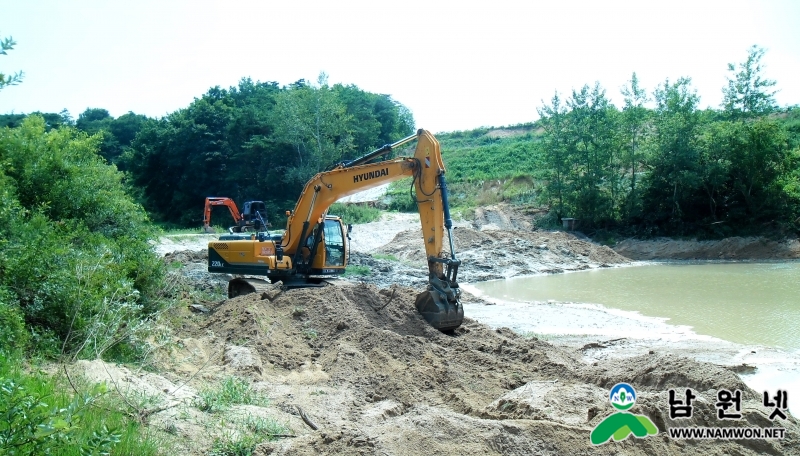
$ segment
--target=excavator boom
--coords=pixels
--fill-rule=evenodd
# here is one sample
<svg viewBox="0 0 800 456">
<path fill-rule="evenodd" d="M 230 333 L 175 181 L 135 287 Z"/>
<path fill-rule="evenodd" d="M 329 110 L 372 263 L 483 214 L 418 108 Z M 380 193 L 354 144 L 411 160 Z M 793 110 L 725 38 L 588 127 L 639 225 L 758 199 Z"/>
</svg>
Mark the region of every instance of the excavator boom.
<svg viewBox="0 0 800 456">
<path fill-rule="evenodd" d="M 203 220 L 204 228 L 210 228 L 212 210 L 214 206 L 225 206 L 228 208 L 233 219 L 238 224 L 242 218 L 234 201 L 227 197 L 207 197 L 205 203 Z"/>
</svg>

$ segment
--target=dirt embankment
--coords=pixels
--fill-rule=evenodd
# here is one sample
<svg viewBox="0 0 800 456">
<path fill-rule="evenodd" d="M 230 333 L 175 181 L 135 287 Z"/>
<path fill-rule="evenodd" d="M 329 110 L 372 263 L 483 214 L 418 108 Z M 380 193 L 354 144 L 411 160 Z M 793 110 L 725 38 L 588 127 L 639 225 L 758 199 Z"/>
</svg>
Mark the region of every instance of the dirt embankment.
<svg viewBox="0 0 800 456">
<path fill-rule="evenodd" d="M 648 240 L 627 239 L 616 244 L 613 249 L 618 253 L 634 260 L 663 260 L 667 259 L 678 260 L 777 260 L 800 259 L 800 240 L 794 239 L 773 240 L 760 237 L 733 237 L 714 241 L 682 240 L 663 238 Z"/>
<path fill-rule="evenodd" d="M 631 261 L 607 247 L 592 242 L 580 233 L 534 230 L 530 215 L 499 206 L 477 209 L 473 220 L 456 222 L 453 233 L 456 255 L 462 262 L 458 277 L 461 282 L 474 282 L 543 273 L 557 273 L 626 264 Z M 420 286 L 427 283 L 426 254 L 417 215 L 409 214 L 393 214 L 392 219 L 358 226 L 353 230 L 350 264 L 369 267 L 372 274 L 357 279 L 383 286 L 394 284 Z M 449 251 L 448 242 L 445 238 L 445 250 Z"/>
</svg>

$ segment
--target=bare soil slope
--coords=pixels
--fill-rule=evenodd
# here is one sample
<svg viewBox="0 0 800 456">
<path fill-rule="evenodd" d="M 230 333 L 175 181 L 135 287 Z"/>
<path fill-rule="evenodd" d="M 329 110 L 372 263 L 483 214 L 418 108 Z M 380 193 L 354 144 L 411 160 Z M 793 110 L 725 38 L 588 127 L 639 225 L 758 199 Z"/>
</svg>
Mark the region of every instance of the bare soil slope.
<svg viewBox="0 0 800 456">
<path fill-rule="evenodd" d="M 790 430 L 784 441 L 671 441 L 662 431 L 671 426 L 704 425 L 709 418 L 715 419 L 714 395 L 718 388 L 743 390 L 745 422 L 750 426 L 772 426 L 756 392 L 749 389 L 731 370 L 664 354 L 584 364 L 579 351 L 559 347 L 503 329 L 493 330 L 469 319 L 451 335 L 432 330 L 413 309 L 415 290 L 403 287 L 380 289 L 370 284 L 348 284 L 319 289 L 289 290 L 271 298 L 249 295 L 213 304 L 209 314 L 186 319 L 178 332 L 183 346 L 195 349 L 197 369 L 204 365 L 204 373 L 191 381 L 196 388 L 218 376 L 234 374 L 248 379 L 271 398 L 270 412 L 286 419 L 299 437 L 261 444 L 255 454 L 379 454 L 402 455 L 435 454 L 631 454 L 800 454 L 799 427 L 795 419 L 779 423 Z M 620 380 L 632 383 L 639 395 L 635 412 L 649 415 L 662 432 L 657 436 L 594 447 L 588 442 L 591 429 L 613 411 L 607 399 L 608 389 Z M 701 398 L 692 421 L 674 422 L 667 417 L 667 388 L 693 388 Z M 189 374 L 175 356 L 161 358 L 165 376 L 185 377 Z M 298 405 L 320 429 L 312 431 L 296 416 Z M 185 427 L 188 438 L 198 441 L 209 438 Z M 214 358 L 223 346 L 227 356 Z"/>
<path fill-rule="evenodd" d="M 616 244 L 613 249 L 618 253 L 634 260 L 661 260 L 665 259 L 686 260 L 775 260 L 800 259 L 800 241 L 796 239 L 773 240 L 760 237 L 733 237 L 715 241 L 679 240 L 664 238 L 648 240 L 627 239 Z"/>
</svg>

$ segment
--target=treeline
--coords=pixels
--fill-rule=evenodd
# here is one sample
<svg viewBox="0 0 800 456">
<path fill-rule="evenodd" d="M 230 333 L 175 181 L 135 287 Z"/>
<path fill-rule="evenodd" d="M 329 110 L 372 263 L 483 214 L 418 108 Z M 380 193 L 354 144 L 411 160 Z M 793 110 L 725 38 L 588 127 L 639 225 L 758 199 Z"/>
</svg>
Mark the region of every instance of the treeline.
<svg viewBox="0 0 800 456">
<path fill-rule="evenodd" d="M 727 235 L 752 229 L 761 230 L 769 226 L 800 227 L 796 219 L 800 213 L 800 150 L 798 144 L 800 121 L 797 110 L 779 111 L 774 99 L 774 82 L 763 78 L 760 62 L 764 50 L 753 46 L 745 63 L 730 66 L 729 84 L 723 89 L 724 101 L 720 110 L 698 110 L 699 99 L 688 77 L 662 83 L 650 94 L 640 87 L 635 74 L 623 89 L 624 105 L 621 110 L 612 105 L 599 85 L 576 90 L 564 101 L 557 95 L 541 109 L 541 154 L 547 170 L 544 198 L 560 217 L 577 217 L 588 227 L 632 227 L 640 234 L 690 234 L 706 232 L 717 235 Z"/>
<path fill-rule="evenodd" d="M 88 108 L 74 120 L 68 111 L 63 110 L 59 113 L 46 113 L 36 112 L 29 114 L 41 117 L 44 121 L 46 131 L 63 127 L 73 127 L 90 135 L 97 135 L 101 138 L 98 147 L 98 152 L 108 163 L 115 164 L 119 169 L 124 169 L 125 165 L 120 159 L 125 151 L 129 148 L 133 140 L 148 118 L 143 115 L 130 112 L 116 118 L 112 117 L 106 109 L 98 108 Z M 5 114 L 0 116 L 0 127 L 17 128 L 30 115 L 26 114 Z"/>
<path fill-rule="evenodd" d="M 574 90 L 566 98 L 558 94 L 538 109 L 539 121 L 500 130 L 483 129 L 439 135 L 455 204 L 468 207 L 493 202 L 493 197 L 550 207 L 553 223 L 564 217 L 578 218 L 584 229 L 613 229 L 641 235 L 673 235 L 696 234 L 721 236 L 774 229 L 800 230 L 800 108 L 778 108 L 774 98 L 776 82 L 765 78 L 761 61 L 765 50 L 753 46 L 742 64 L 731 64 L 723 104 L 717 109 L 698 109 L 700 101 L 688 78 L 666 81 L 648 93 L 634 75 L 623 89 L 623 107 L 615 107 L 599 84 Z M 199 226 L 205 196 L 232 196 L 238 203 L 253 199 L 266 201 L 273 224 L 279 226 L 282 213 L 293 206 L 305 182 L 317 172 L 414 132 L 412 113 L 389 96 L 369 93 L 351 85 L 328 85 L 324 73 L 314 85 L 302 80 L 287 86 L 244 79 L 235 88 L 214 87 L 187 107 L 158 120 L 131 113 L 114 119 L 104 109 L 88 109 L 74 122 L 66 112 L 43 115 L 46 129 L 68 124 L 89 134 L 100 133 L 99 154 L 125 172 L 132 190 L 155 220 L 183 226 Z M 0 125 L 15 126 L 24 116 L 0 115 Z"/>
<path fill-rule="evenodd" d="M 146 122 L 122 160 L 130 174 L 132 183 L 139 189 L 146 207 L 160 220 L 186 226 L 198 226 L 201 221 L 202 207 L 205 196 L 230 196 L 239 203 L 252 199 L 266 201 L 271 221 L 293 207 L 306 181 L 315 174 L 344 159 L 352 158 L 413 133 L 414 124 L 411 112 L 387 95 L 371 94 L 351 85 L 328 85 L 323 74 L 316 85 L 302 80 L 284 87 L 272 82 L 256 82 L 246 79 L 230 89 L 213 88 L 189 106 L 158 120 Z"/>
<path fill-rule="evenodd" d="M 765 78 L 760 61 L 765 51 L 753 46 L 744 63 L 729 66 L 729 83 L 723 88 L 724 100 L 719 109 L 698 109 L 700 101 L 688 78 L 664 82 L 650 92 L 641 87 L 635 74 L 622 90 L 625 105 L 616 108 L 599 84 L 574 90 L 566 97 L 557 94 L 539 109 L 540 121 L 493 131 L 485 129 L 440 135 L 449 177 L 453 178 L 454 200 L 476 203 L 489 184 L 494 193 L 507 200 L 549 206 L 553 223 L 564 217 L 578 218 L 583 230 L 607 229 L 641 235 L 684 235 L 721 236 L 772 231 L 800 231 L 800 108 L 778 108 L 774 98 L 776 82 Z"/>
<path fill-rule="evenodd" d="M 133 192 L 155 220 L 188 227 L 201 225 L 203 204 L 205 196 L 230 196 L 240 204 L 247 200 L 264 200 L 273 221 L 293 206 L 307 180 L 317 173 L 345 159 L 350 159 L 414 133 L 414 121 L 410 110 L 387 95 L 366 92 L 353 85 L 328 85 L 324 73 L 315 84 L 300 80 L 287 86 L 244 79 L 237 86 L 226 89 L 215 87 L 186 107 L 157 120 L 131 113 L 113 119 L 105 109 L 87 109 L 74 122 L 68 112 L 41 114 L 47 130 L 69 125 L 99 138 L 99 154 L 127 174 Z M 0 126 L 17 127 L 26 115 L 0 115 Z"/>
</svg>

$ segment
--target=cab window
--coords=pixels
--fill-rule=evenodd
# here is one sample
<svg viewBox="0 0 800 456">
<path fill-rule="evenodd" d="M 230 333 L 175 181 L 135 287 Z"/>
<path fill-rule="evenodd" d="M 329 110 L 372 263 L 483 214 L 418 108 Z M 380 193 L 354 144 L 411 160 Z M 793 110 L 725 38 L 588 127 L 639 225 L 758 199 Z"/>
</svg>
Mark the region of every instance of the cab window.
<svg viewBox="0 0 800 456">
<path fill-rule="evenodd" d="M 325 266 L 344 266 L 344 241 L 343 241 L 341 224 L 336 220 L 325 220 L 324 225 L 324 234 L 326 253 Z"/>
</svg>

